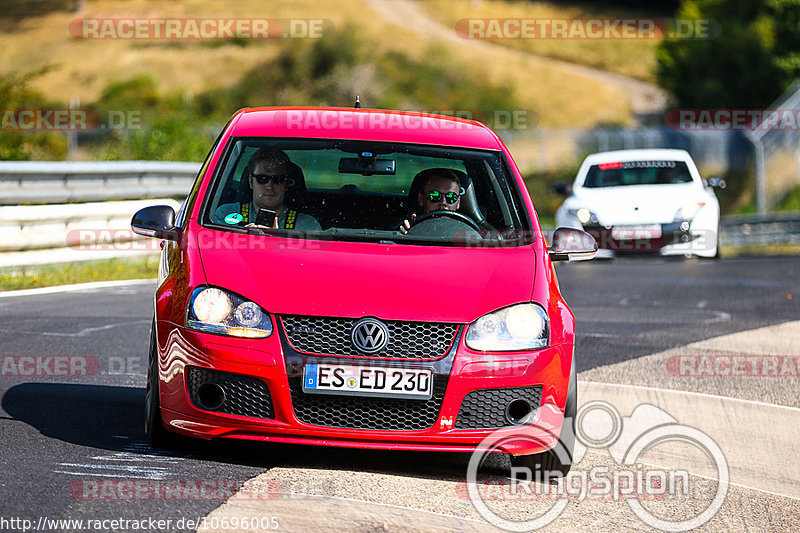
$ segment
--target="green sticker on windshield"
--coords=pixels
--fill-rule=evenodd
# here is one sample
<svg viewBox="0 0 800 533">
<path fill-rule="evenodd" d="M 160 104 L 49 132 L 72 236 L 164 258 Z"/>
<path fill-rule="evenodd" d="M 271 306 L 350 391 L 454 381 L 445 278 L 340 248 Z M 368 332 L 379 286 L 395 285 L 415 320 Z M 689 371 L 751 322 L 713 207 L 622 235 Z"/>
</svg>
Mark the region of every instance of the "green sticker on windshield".
<svg viewBox="0 0 800 533">
<path fill-rule="evenodd" d="M 237 224 L 239 223 L 243 220 L 243 216 L 239 213 L 232 213 L 228 215 L 224 218 L 224 222 L 231 224 Z"/>
</svg>

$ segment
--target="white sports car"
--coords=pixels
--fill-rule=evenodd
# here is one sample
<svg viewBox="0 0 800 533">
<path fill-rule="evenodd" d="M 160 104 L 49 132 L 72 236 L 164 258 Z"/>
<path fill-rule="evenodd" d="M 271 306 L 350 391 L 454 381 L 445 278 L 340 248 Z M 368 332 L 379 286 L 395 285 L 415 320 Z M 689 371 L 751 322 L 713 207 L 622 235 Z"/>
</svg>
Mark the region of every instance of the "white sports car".
<svg viewBox="0 0 800 533">
<path fill-rule="evenodd" d="M 652 252 L 668 255 L 719 257 L 719 229 L 720 209 L 712 187 L 725 187 L 724 181 L 718 178 L 702 179 L 690 155 L 685 150 L 667 149 L 641 149 L 603 152 L 589 155 L 580 167 L 572 188 L 565 184 L 557 184 L 553 189 L 568 196 L 556 213 L 556 225 L 584 229 L 594 236 L 600 249 L 597 256 L 612 257 L 617 254 L 629 252 Z"/>
</svg>

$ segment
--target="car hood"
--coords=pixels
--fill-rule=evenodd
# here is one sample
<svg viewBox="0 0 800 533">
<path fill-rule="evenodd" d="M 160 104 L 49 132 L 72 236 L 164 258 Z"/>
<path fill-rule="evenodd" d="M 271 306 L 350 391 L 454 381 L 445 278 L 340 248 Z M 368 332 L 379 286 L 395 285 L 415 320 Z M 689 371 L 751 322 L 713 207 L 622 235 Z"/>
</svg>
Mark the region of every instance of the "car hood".
<svg viewBox="0 0 800 533">
<path fill-rule="evenodd" d="M 708 201 L 694 183 L 687 184 L 651 185 L 612 187 L 593 189 L 581 189 L 575 192 L 575 205 L 587 208 L 596 215 L 601 225 L 640 224 L 656 223 L 663 224 L 673 222 L 677 210 L 682 206 L 693 201 L 701 202 Z"/>
<path fill-rule="evenodd" d="M 487 249 L 299 240 L 237 234 L 236 248 L 221 246 L 200 248 L 207 283 L 228 289 L 259 304 L 270 313 L 350 317 L 374 316 L 390 320 L 411 320 L 468 323 L 486 313 L 511 304 L 531 300 L 536 258 L 531 246 Z M 201 233 L 197 242 L 212 242 L 212 236 Z M 221 232 L 202 230 L 216 235 Z"/>
</svg>

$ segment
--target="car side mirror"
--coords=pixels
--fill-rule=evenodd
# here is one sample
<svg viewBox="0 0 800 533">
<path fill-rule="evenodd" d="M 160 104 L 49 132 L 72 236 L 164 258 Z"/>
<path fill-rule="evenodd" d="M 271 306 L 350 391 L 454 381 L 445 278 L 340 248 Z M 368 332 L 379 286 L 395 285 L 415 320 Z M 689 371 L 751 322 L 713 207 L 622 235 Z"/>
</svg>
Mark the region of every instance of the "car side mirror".
<svg viewBox="0 0 800 533">
<path fill-rule="evenodd" d="M 556 194 L 561 195 L 567 197 L 571 195 L 572 191 L 570 184 L 562 182 L 556 182 L 552 187 L 552 191 Z"/>
<path fill-rule="evenodd" d="M 556 261 L 588 260 L 594 257 L 598 249 L 597 243 L 593 236 L 586 232 L 575 228 L 565 227 L 559 227 L 553 232 L 552 239 L 552 243 L 548 250 L 551 260 Z"/>
<path fill-rule="evenodd" d="M 726 184 L 725 180 L 719 177 L 710 177 L 712 178 L 708 178 L 707 182 L 710 187 L 715 188 L 725 189 L 726 188 Z"/>
<path fill-rule="evenodd" d="M 175 213 L 172 207 L 164 205 L 158 205 L 154 206 L 149 206 L 139 210 L 133 216 L 131 222 L 131 228 L 137 234 L 149 237 L 159 238 L 174 241 L 178 241 L 178 230 L 174 227 Z"/>
</svg>

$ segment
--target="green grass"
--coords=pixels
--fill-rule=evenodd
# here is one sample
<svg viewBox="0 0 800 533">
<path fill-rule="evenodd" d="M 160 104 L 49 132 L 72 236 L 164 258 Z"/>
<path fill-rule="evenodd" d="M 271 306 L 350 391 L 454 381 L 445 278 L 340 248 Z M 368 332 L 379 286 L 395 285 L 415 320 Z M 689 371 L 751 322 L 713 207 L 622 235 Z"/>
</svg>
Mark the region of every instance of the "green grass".
<svg viewBox="0 0 800 533">
<path fill-rule="evenodd" d="M 757 255 L 761 256 L 768 255 L 800 255 L 800 245 L 779 245 L 757 246 L 749 246 L 737 247 L 726 245 L 722 245 L 721 252 L 722 257 L 730 257 L 744 255 Z"/>
<path fill-rule="evenodd" d="M 27 267 L 0 272 L 0 291 L 7 291 L 99 281 L 153 278 L 157 276 L 158 262 L 158 254 L 134 259 L 112 259 L 93 262 Z"/>
</svg>

